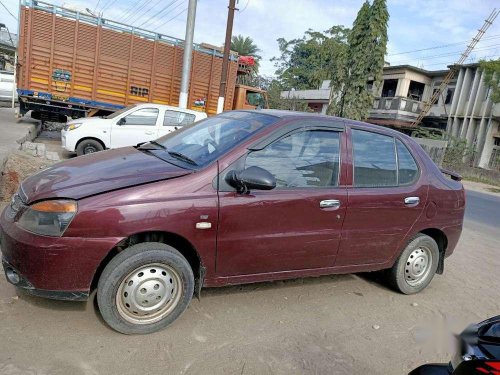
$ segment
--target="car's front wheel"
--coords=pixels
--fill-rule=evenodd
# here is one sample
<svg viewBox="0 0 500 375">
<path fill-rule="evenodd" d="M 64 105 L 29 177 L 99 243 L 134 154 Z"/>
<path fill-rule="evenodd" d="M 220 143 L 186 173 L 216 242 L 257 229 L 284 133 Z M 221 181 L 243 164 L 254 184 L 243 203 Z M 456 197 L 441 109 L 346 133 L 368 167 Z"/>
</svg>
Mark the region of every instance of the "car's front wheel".
<svg viewBox="0 0 500 375">
<path fill-rule="evenodd" d="M 427 287 L 432 280 L 437 270 L 439 259 L 439 249 L 435 240 L 429 236 L 420 233 L 411 240 L 401 254 L 392 268 L 388 271 L 388 282 L 393 288 L 405 294 L 415 294 Z"/>
<path fill-rule="evenodd" d="M 126 334 L 143 334 L 155 332 L 167 326 L 177 319 L 185 310 L 191 300 L 194 290 L 194 275 L 188 262 L 177 250 L 170 246 L 162 243 L 143 243 L 132 246 L 121 252 L 110 261 L 103 271 L 98 284 L 97 298 L 99 309 L 104 320 L 116 331 Z"/>
<path fill-rule="evenodd" d="M 76 149 L 76 152 L 78 156 L 85 155 L 97 152 L 104 150 L 104 148 L 100 142 L 96 140 L 92 139 L 85 139 L 81 141 L 80 141 Z"/>
</svg>

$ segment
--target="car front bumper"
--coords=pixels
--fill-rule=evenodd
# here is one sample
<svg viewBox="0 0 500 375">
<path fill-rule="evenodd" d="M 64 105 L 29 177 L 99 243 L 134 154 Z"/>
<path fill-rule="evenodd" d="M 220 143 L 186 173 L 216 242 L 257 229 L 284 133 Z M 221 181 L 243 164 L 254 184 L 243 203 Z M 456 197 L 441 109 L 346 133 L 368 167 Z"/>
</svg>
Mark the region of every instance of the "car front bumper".
<svg viewBox="0 0 500 375">
<path fill-rule="evenodd" d="M 6 216 L 6 212 L 10 207 L 6 208 L 0 216 L 0 243 L 3 267 L 8 281 L 34 295 L 55 299 L 76 300 L 84 300 L 88 298 L 94 275 L 104 259 L 120 239 L 116 238 L 51 237 L 38 235 L 24 230 Z"/>
<path fill-rule="evenodd" d="M 75 152 L 75 142 L 71 142 L 71 141 L 68 136 L 68 131 L 64 130 L 61 130 L 61 146 L 66 150 L 70 152 Z"/>
</svg>

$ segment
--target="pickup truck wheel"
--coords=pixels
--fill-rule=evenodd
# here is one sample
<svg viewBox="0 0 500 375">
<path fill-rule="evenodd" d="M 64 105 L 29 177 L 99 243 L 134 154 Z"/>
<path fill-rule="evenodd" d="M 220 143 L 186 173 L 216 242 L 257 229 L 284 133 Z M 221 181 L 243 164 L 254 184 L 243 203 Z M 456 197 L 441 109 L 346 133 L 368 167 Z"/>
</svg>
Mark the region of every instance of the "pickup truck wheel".
<svg viewBox="0 0 500 375">
<path fill-rule="evenodd" d="M 109 326 L 119 332 L 126 334 L 143 334 L 150 333 L 163 329 L 174 321 L 184 312 L 192 298 L 194 290 L 194 275 L 188 262 L 177 250 L 167 244 L 150 242 L 134 245 L 121 252 L 110 261 L 103 271 L 98 283 L 97 298 L 99 309 L 103 318 Z"/>
<path fill-rule="evenodd" d="M 423 234 L 418 234 L 410 241 L 395 263 L 388 273 L 388 282 L 393 288 L 405 294 L 414 294 L 419 292 L 428 286 L 434 276 L 438 266 L 439 260 L 439 249 L 435 240 L 428 236 Z"/>
<path fill-rule="evenodd" d="M 101 143 L 95 140 L 91 139 L 86 139 L 82 141 L 81 140 L 76 149 L 76 151 L 78 156 L 89 154 L 101 151 L 104 149 Z"/>
</svg>

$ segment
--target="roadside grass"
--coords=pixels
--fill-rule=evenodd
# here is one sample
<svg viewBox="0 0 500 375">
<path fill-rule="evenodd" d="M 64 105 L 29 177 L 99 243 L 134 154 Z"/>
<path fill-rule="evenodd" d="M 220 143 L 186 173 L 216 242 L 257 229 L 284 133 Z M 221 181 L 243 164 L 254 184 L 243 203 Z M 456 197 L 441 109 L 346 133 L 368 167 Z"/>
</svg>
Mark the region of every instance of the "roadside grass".
<svg viewBox="0 0 500 375">
<path fill-rule="evenodd" d="M 463 179 L 468 181 L 482 183 L 500 187 L 500 181 L 496 179 L 484 177 L 470 176 L 466 175 L 462 175 Z M 499 190 L 494 192 L 500 192 L 500 189 L 489 188 L 491 189 L 489 190 Z"/>
</svg>

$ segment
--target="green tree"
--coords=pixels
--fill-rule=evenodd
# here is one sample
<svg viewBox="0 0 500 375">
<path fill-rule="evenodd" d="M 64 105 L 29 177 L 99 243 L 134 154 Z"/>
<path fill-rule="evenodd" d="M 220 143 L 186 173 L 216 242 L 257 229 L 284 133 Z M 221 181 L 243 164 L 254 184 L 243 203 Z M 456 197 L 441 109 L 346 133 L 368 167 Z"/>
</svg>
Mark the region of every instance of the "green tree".
<svg viewBox="0 0 500 375">
<path fill-rule="evenodd" d="M 365 1 L 358 13 L 348 39 L 347 72 L 344 81 L 337 86 L 332 85 L 332 97 L 328 113 L 359 120 L 367 117 L 373 101 L 373 95 L 367 84 L 368 80 L 373 80 L 376 86 L 381 82 L 387 43 L 387 23 L 389 17 L 385 0 L 375 0 L 370 7 L 369 1 Z"/>
<path fill-rule="evenodd" d="M 485 85 L 491 89 L 491 100 L 495 103 L 500 103 L 500 59 L 495 59 L 497 60 L 492 60 L 488 61 L 482 60 L 480 62 L 480 67 L 484 72 L 484 79 Z"/>
<path fill-rule="evenodd" d="M 387 49 L 387 42 L 388 40 L 387 29 L 389 18 L 389 14 L 387 9 L 386 0 L 374 0 L 371 9 L 370 22 L 371 42 L 370 53 L 369 75 L 374 81 L 374 85 L 380 85 L 382 82 L 383 69 L 385 61 L 385 56 Z"/>
<path fill-rule="evenodd" d="M 272 59 L 277 69 L 276 73 L 281 84 L 286 89 L 309 89 L 318 88 L 323 80 L 342 81 L 345 75 L 347 48 L 347 36 L 350 30 L 342 26 L 335 26 L 323 33 L 311 30 L 306 31 L 302 38 L 295 39 L 288 41 L 283 38 L 278 39 L 279 48 L 281 55 Z"/>
<path fill-rule="evenodd" d="M 241 56 L 252 56 L 255 60 L 255 64 L 248 79 L 252 79 L 258 73 L 259 65 L 259 61 L 262 57 L 258 54 L 261 50 L 258 47 L 254 42 L 252 38 L 248 37 L 245 37 L 241 35 L 237 35 L 232 37 L 231 42 L 231 50 L 237 52 Z"/>
<path fill-rule="evenodd" d="M 257 54 L 261 51 L 258 47 L 254 42 L 252 38 L 248 37 L 245 37 L 241 35 L 237 35 L 232 37 L 231 42 L 231 50 L 236 52 L 241 56 L 252 56 L 256 59 L 261 59 L 261 56 Z"/>
</svg>

